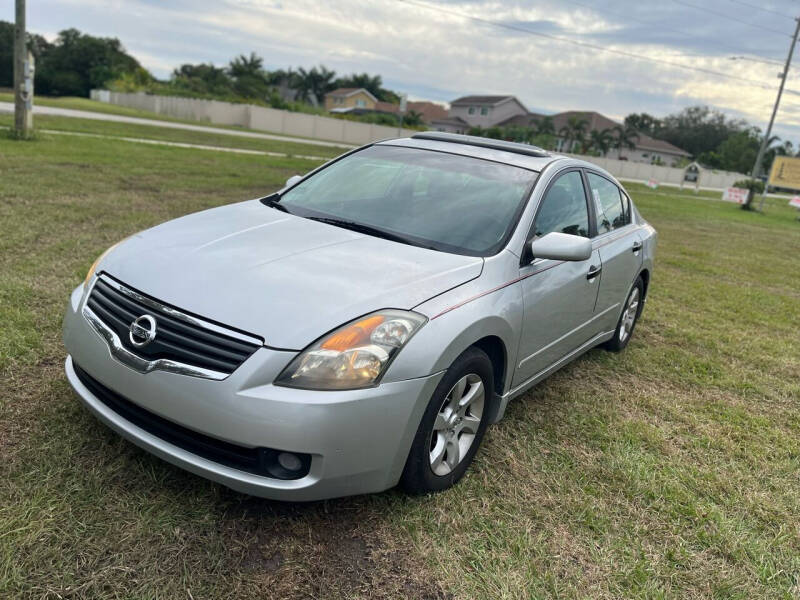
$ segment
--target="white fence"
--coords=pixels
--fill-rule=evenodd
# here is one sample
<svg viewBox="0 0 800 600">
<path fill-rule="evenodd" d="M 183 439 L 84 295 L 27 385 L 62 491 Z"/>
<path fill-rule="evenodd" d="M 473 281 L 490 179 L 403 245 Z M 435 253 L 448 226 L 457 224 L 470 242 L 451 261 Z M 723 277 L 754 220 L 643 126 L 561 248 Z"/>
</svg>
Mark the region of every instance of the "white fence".
<svg viewBox="0 0 800 600">
<path fill-rule="evenodd" d="M 699 169 L 698 177 L 696 182 L 684 182 L 685 169 L 662 166 L 657 165 L 597 157 L 577 155 L 569 155 L 596 164 L 621 180 L 647 182 L 651 180 L 656 182 L 660 185 L 679 186 L 711 190 L 723 190 L 732 186 L 736 181 L 749 178 L 749 176 L 740 173 L 703 169 Z"/>
<path fill-rule="evenodd" d="M 107 90 L 92 90 L 91 96 L 94 100 L 143 110 L 181 119 L 201 121 L 221 125 L 230 125 L 268 132 L 335 142 L 351 145 L 360 145 L 383 139 L 414 134 L 413 130 L 404 129 L 399 132 L 397 128 L 250 105 L 180 97 L 111 92 Z M 661 185 L 677 186 L 682 184 L 685 173 L 684 169 L 606 158 L 575 155 L 605 169 L 620 179 L 646 182 L 652 180 Z M 684 182 L 685 187 L 702 189 L 721 190 L 732 186 L 735 181 L 748 178 L 744 174 L 700 169 L 697 182 Z"/>
<path fill-rule="evenodd" d="M 104 90 L 91 90 L 91 98 L 103 102 L 152 112 L 162 115 L 188 120 L 204 121 L 212 124 L 237 126 L 274 133 L 358 145 L 392 137 L 412 135 L 416 131 L 386 126 L 333 118 L 310 114 L 273 109 L 254 105 L 230 103 L 218 101 L 168 96 L 150 95 L 139 93 L 121 93 Z"/>
</svg>

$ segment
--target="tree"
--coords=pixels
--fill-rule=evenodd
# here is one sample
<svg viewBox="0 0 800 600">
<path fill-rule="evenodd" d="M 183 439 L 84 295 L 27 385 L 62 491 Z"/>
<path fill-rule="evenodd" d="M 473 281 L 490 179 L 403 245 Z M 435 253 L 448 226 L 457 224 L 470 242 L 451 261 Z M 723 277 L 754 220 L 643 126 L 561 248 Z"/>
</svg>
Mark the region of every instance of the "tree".
<svg viewBox="0 0 800 600">
<path fill-rule="evenodd" d="M 572 152 L 575 142 L 583 143 L 589 123 L 588 120 L 581 115 L 573 115 L 568 118 L 566 124 L 558 131 L 559 135 L 563 138 L 564 142 L 562 149 L 567 152 Z"/>
<path fill-rule="evenodd" d="M 190 92 L 198 95 L 223 96 L 233 94 L 233 83 L 224 68 L 216 67 L 210 64 L 184 64 L 173 71 L 170 84 L 182 91 Z"/>
<path fill-rule="evenodd" d="M 56 42 L 43 52 L 35 73 L 35 85 L 38 92 L 47 95 L 65 95 L 88 96 L 91 89 L 104 87 L 107 81 L 119 78 L 126 73 L 133 73 L 142 68 L 136 59 L 126 53 L 120 41 L 115 38 L 101 38 L 83 34 L 76 29 L 68 29 L 60 32 Z"/>
<path fill-rule="evenodd" d="M 633 150 L 636 146 L 636 142 L 639 138 L 638 132 L 634 129 L 625 125 L 617 125 L 612 129 L 615 135 L 612 142 L 611 147 L 618 150 L 618 155 L 621 160 L 622 158 L 622 150 L 625 149 Z"/>
<path fill-rule="evenodd" d="M 13 69 L 14 41 L 15 37 L 14 24 L 9 22 L 0 20 L 0 87 L 13 87 Z M 33 54 L 38 64 L 42 56 L 52 46 L 44 37 L 34 34 L 28 33 L 27 38 L 28 48 Z"/>
<path fill-rule="evenodd" d="M 658 137 L 685 150 L 694 156 L 698 156 L 705 152 L 716 151 L 721 143 L 734 134 L 750 128 L 746 121 L 729 119 L 721 112 L 705 106 L 695 106 L 687 108 L 676 114 L 669 115 L 663 119 L 662 124 Z"/>
<path fill-rule="evenodd" d="M 601 156 L 605 156 L 610 149 L 614 139 L 611 129 L 604 129 L 602 130 L 591 130 L 589 138 L 589 149 L 596 152 Z"/>
<path fill-rule="evenodd" d="M 640 132 L 657 138 L 663 126 L 663 124 L 661 120 L 646 113 L 633 113 L 625 117 L 624 124 L 628 127 Z"/>
<path fill-rule="evenodd" d="M 538 120 L 532 120 L 531 125 L 535 127 L 536 131 L 536 135 L 556 135 L 555 126 L 552 117 L 546 116 Z"/>
<path fill-rule="evenodd" d="M 295 84 L 299 100 L 308 102 L 317 107 L 324 102 L 324 97 L 326 93 L 336 88 L 334 81 L 335 77 L 335 72 L 326 68 L 325 66 L 321 65 L 307 70 L 301 67 L 297 70 L 298 75 Z"/>
<path fill-rule="evenodd" d="M 403 117 L 403 124 L 412 127 L 417 126 L 421 126 L 423 123 L 423 116 L 420 112 L 413 110 L 409 110 Z"/>
<path fill-rule="evenodd" d="M 229 64 L 227 72 L 233 83 L 233 89 L 236 94 L 244 98 L 265 99 L 269 96 L 270 88 L 268 77 L 263 68 L 263 59 L 251 51 L 250 56 L 241 55 L 233 59 Z"/>
</svg>

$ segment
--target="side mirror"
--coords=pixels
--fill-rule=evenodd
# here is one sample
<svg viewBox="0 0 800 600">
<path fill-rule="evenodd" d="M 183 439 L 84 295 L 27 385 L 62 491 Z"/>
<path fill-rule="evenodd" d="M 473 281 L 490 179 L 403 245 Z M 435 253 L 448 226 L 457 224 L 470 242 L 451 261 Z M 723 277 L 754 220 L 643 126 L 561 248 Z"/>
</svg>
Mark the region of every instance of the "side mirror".
<svg viewBox="0 0 800 600">
<path fill-rule="evenodd" d="M 531 242 L 530 247 L 531 257 L 536 258 L 549 259 L 567 261 L 581 261 L 589 259 L 592 253 L 592 243 L 590 239 L 584 237 L 556 232 L 551 232 L 538 239 Z"/>
<path fill-rule="evenodd" d="M 286 187 L 291 187 L 298 183 L 303 177 L 300 175 L 295 175 L 287 179 L 286 183 Z"/>
</svg>

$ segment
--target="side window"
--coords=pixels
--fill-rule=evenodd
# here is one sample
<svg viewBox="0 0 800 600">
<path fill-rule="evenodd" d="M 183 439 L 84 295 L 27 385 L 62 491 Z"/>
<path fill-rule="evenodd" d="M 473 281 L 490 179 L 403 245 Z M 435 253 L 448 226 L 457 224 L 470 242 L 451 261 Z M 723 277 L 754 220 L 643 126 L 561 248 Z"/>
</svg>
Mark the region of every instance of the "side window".
<svg viewBox="0 0 800 600">
<path fill-rule="evenodd" d="M 630 220 L 629 204 L 626 197 L 623 204 L 623 195 L 616 185 L 603 177 L 591 173 L 587 173 L 588 180 L 596 211 L 598 235 L 605 233 L 628 224 Z"/>
<path fill-rule="evenodd" d="M 534 224 L 534 237 L 540 237 L 551 232 L 558 232 L 586 237 L 589 237 L 589 228 L 588 211 L 582 178 L 579 171 L 573 171 L 560 176 L 549 189 L 543 199 Z"/>
<path fill-rule="evenodd" d="M 632 223 L 631 203 L 630 199 L 624 191 L 620 193 L 623 206 L 623 224 L 626 225 Z"/>
</svg>

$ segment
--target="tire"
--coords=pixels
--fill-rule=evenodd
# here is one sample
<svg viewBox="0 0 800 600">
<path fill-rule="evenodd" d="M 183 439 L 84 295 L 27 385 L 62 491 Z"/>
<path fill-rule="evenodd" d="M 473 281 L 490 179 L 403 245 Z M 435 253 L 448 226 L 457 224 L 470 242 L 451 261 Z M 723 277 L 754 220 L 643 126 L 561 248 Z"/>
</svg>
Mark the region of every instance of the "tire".
<svg viewBox="0 0 800 600">
<path fill-rule="evenodd" d="M 613 337 L 604 344 L 604 348 L 613 352 L 621 352 L 628 344 L 633 334 L 635 327 L 643 308 L 644 288 L 644 283 L 640 275 L 635 282 L 626 298 L 623 310 L 614 333 Z"/>
<path fill-rule="evenodd" d="M 445 490 L 456 484 L 464 475 L 480 445 L 496 405 L 492 364 L 486 353 L 472 346 L 457 358 L 437 386 L 418 427 L 400 482 L 402 489 L 413 494 L 423 494 Z M 469 403 L 461 408 L 453 409 L 468 399 Z"/>
</svg>

